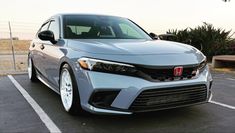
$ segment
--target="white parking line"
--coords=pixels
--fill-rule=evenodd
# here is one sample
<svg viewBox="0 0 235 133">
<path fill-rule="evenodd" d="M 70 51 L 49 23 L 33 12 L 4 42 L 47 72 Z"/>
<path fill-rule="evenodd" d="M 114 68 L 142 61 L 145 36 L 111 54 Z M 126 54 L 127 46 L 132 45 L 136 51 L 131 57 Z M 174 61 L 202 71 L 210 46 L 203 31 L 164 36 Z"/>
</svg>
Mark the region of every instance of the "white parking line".
<svg viewBox="0 0 235 133">
<path fill-rule="evenodd" d="M 211 103 L 225 107 L 231 109 L 235 110 L 235 107 L 233 106 L 222 103 L 214 101 L 211 100 L 210 103 Z"/>
<path fill-rule="evenodd" d="M 18 90 L 23 96 L 26 100 L 31 106 L 35 111 L 42 121 L 46 126 L 50 132 L 62 133 L 61 132 L 60 130 L 55 124 L 44 111 L 37 103 L 27 92 L 13 77 L 12 75 L 8 75 L 8 77 L 12 82 Z"/>
</svg>

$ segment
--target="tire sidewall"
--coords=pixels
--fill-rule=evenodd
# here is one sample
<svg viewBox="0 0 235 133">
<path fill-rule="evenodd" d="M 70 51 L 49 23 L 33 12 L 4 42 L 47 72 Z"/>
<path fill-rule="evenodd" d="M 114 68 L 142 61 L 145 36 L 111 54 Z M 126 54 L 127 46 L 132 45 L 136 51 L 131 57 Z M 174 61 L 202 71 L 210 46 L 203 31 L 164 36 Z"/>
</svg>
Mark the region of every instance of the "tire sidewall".
<svg viewBox="0 0 235 133">
<path fill-rule="evenodd" d="M 31 66 L 30 70 L 31 69 L 30 73 L 31 72 L 29 76 L 29 72 L 28 70 L 28 75 L 29 79 L 33 82 L 37 82 L 38 81 L 37 76 L 37 75 L 34 65 L 32 58 L 29 56 L 28 57 L 28 66 L 29 68 L 29 63 L 31 63 L 30 66 L 31 64 L 30 68 Z"/>
<path fill-rule="evenodd" d="M 28 57 L 28 72 L 28 76 L 30 80 L 32 79 L 32 61 L 30 57 Z M 29 71 L 30 68 L 31 70 Z"/>
<path fill-rule="evenodd" d="M 75 77 L 71 67 L 67 64 L 63 65 L 63 66 L 60 72 L 60 76 L 59 89 L 60 89 L 61 89 L 61 85 L 62 73 L 65 69 L 68 71 L 72 82 L 71 81 L 72 85 L 72 103 L 71 107 L 67 110 L 65 108 L 63 104 L 63 106 L 66 112 L 68 112 L 70 114 L 75 115 L 82 111 L 80 103 L 80 99 L 78 90 L 77 83 L 75 79 Z M 62 102 L 62 98 L 60 95 L 61 99 L 61 103 Z M 60 90 L 59 91 L 61 92 Z"/>
</svg>

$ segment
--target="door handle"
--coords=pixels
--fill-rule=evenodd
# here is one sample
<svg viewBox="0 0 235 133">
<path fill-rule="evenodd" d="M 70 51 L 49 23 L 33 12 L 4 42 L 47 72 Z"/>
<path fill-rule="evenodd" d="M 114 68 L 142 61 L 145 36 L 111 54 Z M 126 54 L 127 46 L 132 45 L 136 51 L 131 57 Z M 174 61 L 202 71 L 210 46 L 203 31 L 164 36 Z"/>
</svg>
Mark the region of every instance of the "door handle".
<svg viewBox="0 0 235 133">
<path fill-rule="evenodd" d="M 41 51 L 42 50 L 46 47 L 42 44 L 41 46 L 40 46 Z"/>
</svg>

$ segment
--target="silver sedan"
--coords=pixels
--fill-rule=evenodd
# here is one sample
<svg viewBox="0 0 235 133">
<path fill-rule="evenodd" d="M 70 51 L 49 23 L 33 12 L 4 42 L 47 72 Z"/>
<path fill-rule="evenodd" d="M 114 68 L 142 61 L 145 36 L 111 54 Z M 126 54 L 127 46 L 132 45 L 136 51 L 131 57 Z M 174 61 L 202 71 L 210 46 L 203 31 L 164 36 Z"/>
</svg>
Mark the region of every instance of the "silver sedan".
<svg viewBox="0 0 235 133">
<path fill-rule="evenodd" d="M 48 19 L 41 27 L 30 45 L 28 59 L 28 67 L 29 79 L 33 82 L 39 80 L 56 92 L 60 94 L 63 107 L 68 113 L 73 114 L 81 113 L 87 111 L 92 113 L 109 114 L 130 114 L 138 112 L 144 112 L 181 107 L 205 103 L 211 98 L 211 90 L 212 78 L 207 65 L 205 56 L 197 49 L 189 45 L 174 42 L 159 40 L 157 36 L 153 33 L 149 34 L 136 24 L 130 20 L 126 18 L 112 16 L 83 14 L 58 14 Z"/>
</svg>

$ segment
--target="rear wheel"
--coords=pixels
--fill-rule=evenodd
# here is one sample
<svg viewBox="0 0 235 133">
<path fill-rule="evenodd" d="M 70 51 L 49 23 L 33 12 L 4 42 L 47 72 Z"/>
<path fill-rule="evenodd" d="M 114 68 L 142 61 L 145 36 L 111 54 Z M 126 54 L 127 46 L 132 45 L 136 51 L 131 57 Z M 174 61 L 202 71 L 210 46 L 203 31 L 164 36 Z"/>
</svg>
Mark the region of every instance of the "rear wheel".
<svg viewBox="0 0 235 133">
<path fill-rule="evenodd" d="M 37 74 L 34 66 L 31 58 L 29 56 L 28 58 L 28 76 L 31 81 L 34 82 L 38 81 L 37 76 Z"/>
<path fill-rule="evenodd" d="M 67 64 L 65 64 L 62 68 L 60 75 L 60 94 L 62 103 L 64 108 L 68 113 L 74 115 L 83 112 L 83 111 L 80 105 L 80 101 L 78 89 L 76 81 L 70 66 Z"/>
</svg>

